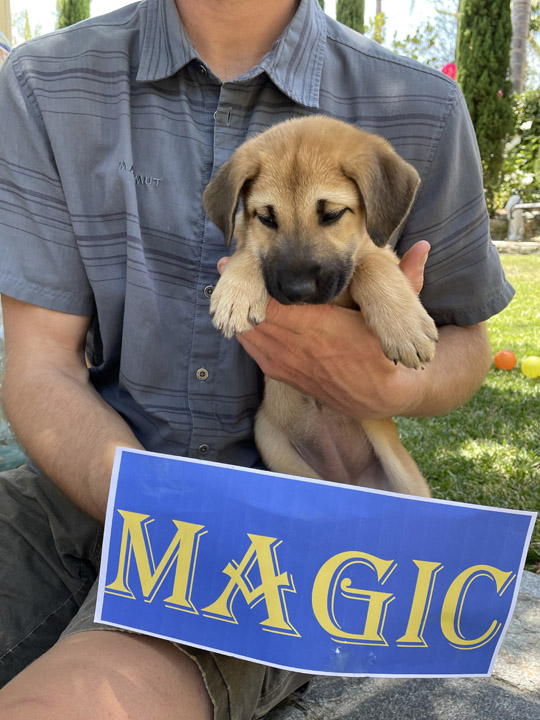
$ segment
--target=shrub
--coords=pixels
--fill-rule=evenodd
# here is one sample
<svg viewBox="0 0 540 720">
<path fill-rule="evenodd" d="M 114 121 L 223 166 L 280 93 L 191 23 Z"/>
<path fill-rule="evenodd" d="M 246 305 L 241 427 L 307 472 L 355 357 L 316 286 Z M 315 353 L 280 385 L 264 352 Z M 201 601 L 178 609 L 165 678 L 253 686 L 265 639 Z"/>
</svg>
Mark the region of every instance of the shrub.
<svg viewBox="0 0 540 720">
<path fill-rule="evenodd" d="M 502 181 L 496 194 L 496 206 L 502 209 L 512 194 L 519 194 L 524 202 L 540 202 L 540 90 L 526 92 L 515 96 L 513 107 L 515 122 L 515 136 L 506 144 L 503 166 L 503 174 Z"/>
<path fill-rule="evenodd" d="M 494 207 L 494 196 L 500 185 L 504 145 L 513 128 L 511 83 L 508 78 L 512 30 L 510 14 L 510 4 L 508 0 L 461 0 L 456 62 L 458 80 L 465 96 L 477 136 L 484 173 L 484 185 L 488 207 L 492 213 Z"/>
</svg>

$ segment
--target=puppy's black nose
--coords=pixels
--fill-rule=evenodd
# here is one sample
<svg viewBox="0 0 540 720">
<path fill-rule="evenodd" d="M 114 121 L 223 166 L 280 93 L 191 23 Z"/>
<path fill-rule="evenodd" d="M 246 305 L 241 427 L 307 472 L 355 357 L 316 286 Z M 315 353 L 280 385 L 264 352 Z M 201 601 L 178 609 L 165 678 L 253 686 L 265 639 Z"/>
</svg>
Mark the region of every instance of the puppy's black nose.
<svg viewBox="0 0 540 720">
<path fill-rule="evenodd" d="M 265 279 L 268 292 L 279 302 L 284 304 L 316 303 L 319 290 L 320 265 L 314 264 L 308 267 L 288 266 L 278 262 L 270 271 L 265 273 Z"/>
<path fill-rule="evenodd" d="M 353 269 L 352 261 L 340 259 L 322 264 L 309 257 L 302 256 L 299 261 L 296 257 L 293 262 L 285 253 L 267 259 L 262 265 L 263 274 L 267 291 L 275 299 L 282 304 L 320 304 L 330 302 L 349 282 Z"/>
<path fill-rule="evenodd" d="M 276 278 L 276 288 L 279 295 L 286 301 L 292 304 L 297 303 L 307 302 L 317 294 L 317 280 L 315 275 L 295 274 L 283 275 Z"/>
</svg>

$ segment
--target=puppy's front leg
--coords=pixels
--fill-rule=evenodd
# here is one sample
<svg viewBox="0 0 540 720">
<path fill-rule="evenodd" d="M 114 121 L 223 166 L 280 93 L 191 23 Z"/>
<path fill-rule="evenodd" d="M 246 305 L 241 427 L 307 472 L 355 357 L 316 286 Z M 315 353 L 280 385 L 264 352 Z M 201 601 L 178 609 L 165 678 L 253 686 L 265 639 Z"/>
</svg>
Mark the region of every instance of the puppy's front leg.
<svg viewBox="0 0 540 720">
<path fill-rule="evenodd" d="M 244 247 L 233 254 L 228 263 L 212 294 L 210 306 L 210 313 L 213 319 L 213 325 L 228 338 L 237 333 L 245 332 L 265 320 L 267 302 L 269 298 L 260 269 L 258 260 Z"/>
<path fill-rule="evenodd" d="M 351 295 L 360 308 L 367 324 L 377 337 L 384 353 L 389 359 L 411 368 L 417 369 L 433 359 L 438 335 L 435 324 L 424 308 L 405 275 L 400 271 L 398 259 L 390 249 L 386 248 L 376 249 L 362 256 L 356 267 L 350 286 Z"/>
</svg>

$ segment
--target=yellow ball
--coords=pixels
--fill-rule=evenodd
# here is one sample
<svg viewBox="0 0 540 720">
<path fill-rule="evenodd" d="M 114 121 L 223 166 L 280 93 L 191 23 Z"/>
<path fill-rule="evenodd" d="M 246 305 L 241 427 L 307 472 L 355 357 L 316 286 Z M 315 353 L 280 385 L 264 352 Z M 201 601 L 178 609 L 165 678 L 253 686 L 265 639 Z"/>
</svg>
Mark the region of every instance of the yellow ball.
<svg viewBox="0 0 540 720">
<path fill-rule="evenodd" d="M 521 369 L 524 375 L 531 378 L 535 378 L 540 376 L 540 357 L 536 356 L 529 356 L 524 358 L 521 364 Z"/>
</svg>

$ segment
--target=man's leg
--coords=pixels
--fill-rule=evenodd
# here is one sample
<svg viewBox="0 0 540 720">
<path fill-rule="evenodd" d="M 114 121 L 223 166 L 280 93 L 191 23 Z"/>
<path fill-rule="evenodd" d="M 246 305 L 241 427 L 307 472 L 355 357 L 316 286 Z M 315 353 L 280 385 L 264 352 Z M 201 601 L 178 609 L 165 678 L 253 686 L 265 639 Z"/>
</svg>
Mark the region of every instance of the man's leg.
<svg viewBox="0 0 540 720">
<path fill-rule="evenodd" d="M 251 720 L 262 717 L 273 707 L 308 680 L 308 676 L 258 664 L 205 650 L 120 630 L 110 625 L 101 625 L 93 621 L 97 599 L 97 581 L 75 617 L 66 629 L 58 643 L 8 684 L 0 693 L 0 717 L 21 720 L 25 718 L 85 720 L 110 717 L 119 720 L 125 718 L 207 720 Z"/>
<path fill-rule="evenodd" d="M 102 530 L 100 524 L 77 508 L 49 481 L 27 466 L 0 473 L 0 688 L 30 663 L 54 645 L 85 599 L 97 576 Z"/>
<path fill-rule="evenodd" d="M 93 621 L 97 595 L 97 581 L 88 589 L 97 575 L 101 534 L 99 525 L 75 507 L 47 481 L 26 468 L 0 475 L 0 686 L 13 678 L 0 693 L 0 717 L 12 720 L 28 717 L 50 718 L 137 718 L 138 707 L 145 720 L 173 718 L 213 718 L 217 720 L 250 720 L 264 716 L 269 710 L 309 679 L 305 675 L 256 664 L 237 658 L 125 632 Z M 62 639 L 54 645 L 63 629 Z"/>
<path fill-rule="evenodd" d="M 0 693 L 0 717 L 12 720 L 57 720 L 64 717 L 73 720 L 92 720 L 99 718 L 142 720 L 211 720 L 213 713 L 212 703 L 206 690 L 202 675 L 195 662 L 169 642 L 130 633 L 99 631 L 83 632 L 63 638 L 59 643 L 10 682 Z"/>
</svg>

